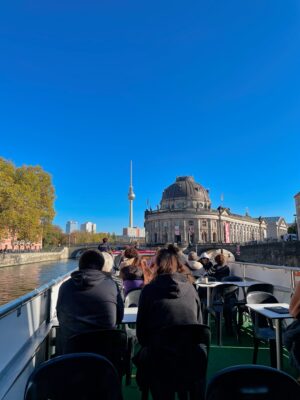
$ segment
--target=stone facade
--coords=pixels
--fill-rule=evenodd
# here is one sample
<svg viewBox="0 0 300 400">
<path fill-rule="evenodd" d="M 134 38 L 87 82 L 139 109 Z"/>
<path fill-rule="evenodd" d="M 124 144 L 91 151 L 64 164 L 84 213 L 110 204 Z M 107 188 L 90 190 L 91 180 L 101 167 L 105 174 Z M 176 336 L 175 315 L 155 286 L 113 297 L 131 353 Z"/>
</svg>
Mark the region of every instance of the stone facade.
<svg viewBox="0 0 300 400">
<path fill-rule="evenodd" d="M 287 234 L 288 228 L 288 226 L 286 222 L 283 217 L 264 217 L 264 219 L 267 224 L 267 238 L 269 239 L 282 240 L 284 235 Z"/>
<path fill-rule="evenodd" d="M 164 190 L 160 206 L 157 210 L 145 210 L 145 217 L 146 243 L 152 245 L 174 242 L 184 244 L 182 245 L 209 243 L 240 243 L 252 241 L 261 241 L 266 238 L 267 228 L 266 222 L 261 218 L 252 218 L 249 216 L 242 216 L 231 213 L 230 209 L 222 207 L 216 209 L 212 209 L 208 191 L 199 184 L 194 181 L 193 177 L 178 177 L 175 183 Z"/>
</svg>

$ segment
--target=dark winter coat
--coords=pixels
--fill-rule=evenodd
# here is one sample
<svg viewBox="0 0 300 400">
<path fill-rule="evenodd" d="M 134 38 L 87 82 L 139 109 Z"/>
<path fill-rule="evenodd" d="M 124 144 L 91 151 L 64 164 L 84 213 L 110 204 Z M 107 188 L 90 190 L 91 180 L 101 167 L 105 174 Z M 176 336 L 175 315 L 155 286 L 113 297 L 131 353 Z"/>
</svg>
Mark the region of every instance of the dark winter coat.
<svg viewBox="0 0 300 400">
<path fill-rule="evenodd" d="M 95 329 L 108 329 L 115 328 L 117 324 L 122 321 L 124 309 L 124 305 L 118 288 L 116 284 L 108 274 L 96 269 L 86 269 L 73 272 L 70 279 L 62 284 L 59 291 L 57 305 L 57 315 L 60 327 L 59 331 L 61 350 L 63 353 L 67 340 L 73 335 L 88 331 Z"/>
<path fill-rule="evenodd" d="M 139 343 L 143 346 L 147 346 L 150 337 L 161 329 L 169 326 L 183 324 L 193 324 L 202 323 L 201 307 L 198 295 L 195 289 L 184 274 L 176 273 L 172 274 L 164 274 L 160 275 L 143 288 L 140 298 L 137 319 L 136 330 Z"/>
<path fill-rule="evenodd" d="M 208 270 L 207 275 L 211 277 L 214 277 L 217 281 L 221 281 L 224 277 L 226 277 L 230 275 L 230 270 L 228 266 L 226 265 L 220 266 L 216 264 Z"/>
</svg>

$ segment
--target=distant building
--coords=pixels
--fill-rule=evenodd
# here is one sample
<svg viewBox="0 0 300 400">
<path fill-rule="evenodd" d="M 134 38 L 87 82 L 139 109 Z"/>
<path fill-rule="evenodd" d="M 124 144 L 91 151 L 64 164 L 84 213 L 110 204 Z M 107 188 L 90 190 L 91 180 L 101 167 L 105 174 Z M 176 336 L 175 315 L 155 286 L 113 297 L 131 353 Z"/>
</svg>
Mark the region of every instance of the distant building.
<svg viewBox="0 0 300 400">
<path fill-rule="evenodd" d="M 41 250 L 42 248 L 42 238 L 38 239 L 36 242 L 32 242 L 23 240 L 19 240 L 15 234 L 15 237 L 14 237 L 8 233 L 0 239 L 0 250 L 1 252 L 5 251 L 16 250 L 24 250 L 32 251 Z"/>
<path fill-rule="evenodd" d="M 250 241 L 265 241 L 267 225 L 263 218 L 253 218 L 248 215 L 243 216 L 232 213 L 230 209 L 221 206 L 216 209 L 211 208 L 211 202 L 208 190 L 194 180 L 193 176 L 181 176 L 176 178 L 175 182 L 166 188 L 163 192 L 160 204 L 156 210 L 148 209 L 145 212 L 146 243 L 152 245 L 169 243 L 173 242 L 180 243 L 184 245 L 202 243 L 242 243 Z"/>
<path fill-rule="evenodd" d="M 127 228 L 123 228 L 123 236 L 130 238 L 145 238 L 145 228 L 133 227 L 125 227 Z"/>
<path fill-rule="evenodd" d="M 296 210 L 297 226 L 298 237 L 300 240 L 300 192 L 294 196 L 295 200 Z"/>
<path fill-rule="evenodd" d="M 275 239 L 279 240 L 284 238 L 282 237 L 286 234 L 287 234 L 288 229 L 288 225 L 284 219 L 285 218 L 281 217 L 277 216 L 278 217 L 263 217 L 264 220 L 267 224 L 267 239 Z"/>
<path fill-rule="evenodd" d="M 79 229 L 83 232 L 96 233 L 96 224 L 91 222 L 88 222 L 81 224 L 81 228 Z"/>
<path fill-rule="evenodd" d="M 66 228 L 66 233 L 69 234 L 73 232 L 78 230 L 78 222 L 76 221 L 74 221 L 70 220 L 72 221 L 67 221 Z"/>
</svg>

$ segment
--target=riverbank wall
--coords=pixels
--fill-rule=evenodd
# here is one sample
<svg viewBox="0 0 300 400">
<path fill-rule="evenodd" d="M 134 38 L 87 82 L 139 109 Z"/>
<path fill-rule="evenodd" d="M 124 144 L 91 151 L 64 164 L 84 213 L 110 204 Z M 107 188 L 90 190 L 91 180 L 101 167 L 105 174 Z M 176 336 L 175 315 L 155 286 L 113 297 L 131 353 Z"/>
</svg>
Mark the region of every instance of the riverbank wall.
<svg viewBox="0 0 300 400">
<path fill-rule="evenodd" d="M 242 261 L 252 263 L 266 264 L 277 265 L 282 265 L 294 267 L 300 267 L 300 241 L 293 241 L 291 242 L 283 242 L 265 243 L 257 245 L 248 245 L 240 246 L 240 255 L 235 257 L 237 261 Z"/>
<path fill-rule="evenodd" d="M 56 261 L 70 258 L 69 257 L 69 249 L 65 246 L 61 251 L 57 252 L 43 252 L 21 253 L 10 253 L 0 254 L 0 268 L 3 267 L 17 265 L 49 261 Z"/>
</svg>

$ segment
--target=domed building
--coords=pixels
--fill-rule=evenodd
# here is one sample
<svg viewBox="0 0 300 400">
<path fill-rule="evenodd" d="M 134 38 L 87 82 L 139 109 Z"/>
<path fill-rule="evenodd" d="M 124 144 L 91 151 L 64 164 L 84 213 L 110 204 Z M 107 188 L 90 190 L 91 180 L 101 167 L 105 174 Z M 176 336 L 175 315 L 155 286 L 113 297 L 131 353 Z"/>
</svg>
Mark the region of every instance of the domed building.
<svg viewBox="0 0 300 400">
<path fill-rule="evenodd" d="M 266 236 L 266 230 L 267 226 L 265 222 L 262 218 L 251 218 L 249 215 L 243 216 L 231 213 L 229 208 L 218 207 L 217 209 L 211 208 L 211 202 L 208 190 L 194 180 L 193 176 L 181 176 L 176 178 L 175 182 L 164 190 L 160 204 L 156 210 L 145 210 L 145 219 L 146 242 L 151 245 L 168 243 L 173 242 L 185 245 L 203 243 L 237 243 L 246 242 L 254 240 L 263 240 Z"/>
</svg>

